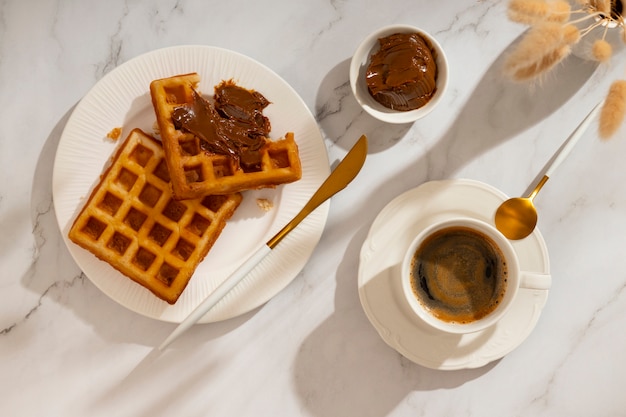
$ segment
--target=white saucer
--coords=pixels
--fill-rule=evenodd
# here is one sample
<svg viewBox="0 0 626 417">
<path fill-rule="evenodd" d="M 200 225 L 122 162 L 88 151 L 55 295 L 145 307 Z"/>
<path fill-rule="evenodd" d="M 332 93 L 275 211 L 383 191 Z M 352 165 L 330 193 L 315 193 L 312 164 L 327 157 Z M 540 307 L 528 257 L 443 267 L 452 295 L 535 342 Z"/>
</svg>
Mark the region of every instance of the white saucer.
<svg viewBox="0 0 626 417">
<path fill-rule="evenodd" d="M 466 335 L 454 335 L 438 333 L 426 328 L 409 312 L 407 303 L 402 297 L 400 283 L 400 265 L 406 249 L 415 235 L 435 218 L 463 215 L 492 223 L 497 206 L 508 197 L 489 185 L 473 180 L 459 179 L 428 182 L 397 197 L 382 210 L 373 223 L 361 250 L 358 283 L 360 300 L 367 317 L 386 343 L 408 359 L 418 364 L 432 369 L 451 370 L 481 367 L 506 355 L 522 343 L 534 328 L 548 297 L 549 290 L 520 289 L 518 298 L 506 316 L 497 324 L 483 331 Z M 512 242 L 523 270 L 549 274 L 549 259 L 545 242 L 537 228 L 533 233 L 525 239 Z"/>
</svg>

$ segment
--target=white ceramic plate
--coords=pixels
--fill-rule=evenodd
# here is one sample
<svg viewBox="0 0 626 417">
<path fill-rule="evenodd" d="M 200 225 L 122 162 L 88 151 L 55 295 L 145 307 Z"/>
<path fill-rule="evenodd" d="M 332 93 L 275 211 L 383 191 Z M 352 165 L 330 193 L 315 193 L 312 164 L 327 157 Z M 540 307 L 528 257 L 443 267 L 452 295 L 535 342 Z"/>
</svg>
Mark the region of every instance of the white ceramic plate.
<svg viewBox="0 0 626 417">
<path fill-rule="evenodd" d="M 296 214 L 327 176 L 330 171 L 326 148 L 315 120 L 303 101 L 289 85 L 270 69 L 247 57 L 228 50 L 206 46 L 181 46 L 162 49 L 144 54 L 121 65 L 101 79 L 78 104 L 67 123 L 58 145 L 53 174 L 53 196 L 58 223 L 70 253 L 88 278 L 103 292 L 132 311 L 163 321 L 180 322 L 216 287 L 255 250 L 266 242 Z M 214 86 L 224 79 L 232 79 L 241 86 L 259 91 L 272 103 L 264 111 L 272 123 L 271 137 L 276 139 L 293 130 L 298 144 L 304 175 L 299 181 L 272 189 L 245 192 L 243 202 L 204 261 L 200 264 L 186 289 L 175 305 L 171 306 L 78 246 L 69 241 L 67 234 L 75 217 L 117 144 L 105 137 L 114 127 L 123 127 L 122 139 L 135 127 L 153 134 L 155 118 L 149 92 L 151 80 L 195 71 L 201 76 L 200 91 L 212 95 Z M 294 230 L 241 282 L 200 321 L 213 322 L 238 316 L 262 305 L 292 281 L 308 260 L 324 229 L 329 207 L 326 202 Z M 269 212 L 262 211 L 256 203 L 257 198 L 266 198 L 274 204 Z"/>
<path fill-rule="evenodd" d="M 427 329 L 411 312 L 401 293 L 400 274 L 401 263 L 405 252 L 414 236 L 436 218 L 463 215 L 492 223 L 494 214 L 499 204 L 507 198 L 503 193 L 483 183 L 470 180 L 448 180 L 428 182 L 397 197 L 386 206 L 376 218 L 363 245 L 361 252 L 358 282 L 360 299 L 365 312 L 372 324 L 386 343 L 411 361 L 429 368 L 448 370 L 480 367 L 501 358 L 521 344 L 534 328 L 548 297 L 548 290 L 520 289 L 519 296 L 507 314 L 500 322 L 485 330 L 468 335 L 455 335 L 440 333 Z M 512 243 L 520 261 L 520 267 L 525 271 L 549 274 L 549 261 L 547 249 L 540 231 L 536 229 L 529 237 Z"/>
</svg>

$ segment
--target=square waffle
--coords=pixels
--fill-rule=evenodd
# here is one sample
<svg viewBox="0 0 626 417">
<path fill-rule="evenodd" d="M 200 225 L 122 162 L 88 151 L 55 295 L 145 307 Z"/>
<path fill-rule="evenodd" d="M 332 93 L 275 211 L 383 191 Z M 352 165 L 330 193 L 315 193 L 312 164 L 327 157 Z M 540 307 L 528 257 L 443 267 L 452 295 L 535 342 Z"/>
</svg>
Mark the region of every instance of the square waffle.
<svg viewBox="0 0 626 417">
<path fill-rule="evenodd" d="M 163 148 L 159 142 L 139 129 L 134 129 L 120 146 L 69 231 L 69 238 L 75 243 L 91 252 L 100 259 L 107 262 L 122 273 L 143 286 L 168 303 L 174 304 L 182 293 L 198 264 L 206 255 L 220 234 L 226 223 L 242 200 L 241 194 L 212 196 L 182 201 L 174 200 L 171 192 L 169 171 L 164 159 Z"/>
<path fill-rule="evenodd" d="M 260 149 L 261 163 L 253 168 L 242 166 L 237 159 L 230 156 L 203 150 L 201 139 L 185 130 L 176 128 L 172 118 L 175 109 L 192 105 L 194 92 L 199 82 L 198 73 L 191 73 L 152 81 L 150 88 L 151 96 L 170 174 L 174 196 L 179 199 L 194 198 L 205 195 L 218 194 L 226 194 L 251 189 L 264 188 L 295 181 L 301 178 L 302 170 L 296 143 L 292 132 L 287 133 L 284 138 L 275 141 L 266 138 L 264 146 Z"/>
</svg>

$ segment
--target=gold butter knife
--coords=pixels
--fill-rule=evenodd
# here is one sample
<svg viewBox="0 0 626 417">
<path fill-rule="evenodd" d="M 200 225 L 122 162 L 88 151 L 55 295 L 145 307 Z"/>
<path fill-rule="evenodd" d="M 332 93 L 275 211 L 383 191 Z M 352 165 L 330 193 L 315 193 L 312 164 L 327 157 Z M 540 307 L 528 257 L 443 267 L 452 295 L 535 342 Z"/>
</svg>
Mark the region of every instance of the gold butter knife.
<svg viewBox="0 0 626 417">
<path fill-rule="evenodd" d="M 160 351 L 164 349 L 199 320 L 245 277 L 261 260 L 267 256 L 276 245 L 307 216 L 321 204 L 343 189 L 354 179 L 361 169 L 365 161 L 367 153 L 367 137 L 363 134 L 351 149 L 296 216 L 265 244 L 255 252 L 236 270 L 191 312 L 175 329 L 158 348 Z"/>
</svg>

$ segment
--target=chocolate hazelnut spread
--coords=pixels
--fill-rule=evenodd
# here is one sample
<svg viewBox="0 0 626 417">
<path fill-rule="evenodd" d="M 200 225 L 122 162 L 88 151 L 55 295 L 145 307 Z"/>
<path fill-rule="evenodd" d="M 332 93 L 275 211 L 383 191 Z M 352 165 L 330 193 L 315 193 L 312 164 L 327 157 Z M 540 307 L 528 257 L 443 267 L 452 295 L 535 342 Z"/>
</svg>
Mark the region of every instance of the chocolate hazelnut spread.
<svg viewBox="0 0 626 417">
<path fill-rule="evenodd" d="M 215 109 L 224 117 L 233 120 L 236 124 L 259 134 L 267 136 L 271 128 L 269 119 L 262 114 L 263 109 L 269 105 L 270 103 L 261 93 L 243 88 L 230 81 L 222 81 L 215 89 Z"/>
<path fill-rule="evenodd" d="M 431 98 L 436 90 L 437 67 L 433 52 L 427 42 L 418 33 L 402 34 L 398 33 L 379 39 L 380 50 L 371 56 L 371 61 L 366 72 L 366 81 L 370 93 L 376 101 L 390 109 L 404 111 L 413 110 L 424 106 Z"/>
<path fill-rule="evenodd" d="M 200 148 L 205 151 L 229 156 L 237 160 L 244 169 L 259 168 L 261 161 L 261 155 L 259 151 L 265 144 L 271 128 L 269 120 L 261 112 L 270 103 L 262 94 L 239 87 L 231 81 L 225 81 L 215 87 L 215 106 L 194 90 L 192 104 L 175 108 L 172 114 L 172 119 L 175 127 L 193 134 L 200 139 Z"/>
</svg>

